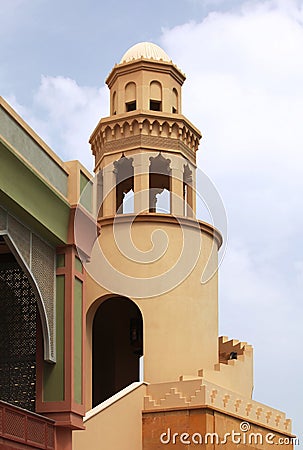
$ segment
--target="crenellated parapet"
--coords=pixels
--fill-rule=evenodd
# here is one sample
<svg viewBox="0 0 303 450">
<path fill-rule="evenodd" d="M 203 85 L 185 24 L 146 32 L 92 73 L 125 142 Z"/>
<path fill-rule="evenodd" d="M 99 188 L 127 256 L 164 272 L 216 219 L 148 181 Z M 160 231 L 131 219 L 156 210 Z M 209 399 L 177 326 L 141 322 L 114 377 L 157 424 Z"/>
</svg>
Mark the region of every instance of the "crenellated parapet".
<svg viewBox="0 0 303 450">
<path fill-rule="evenodd" d="M 215 363 L 212 370 L 203 368 L 198 371 L 198 376 L 211 382 L 250 398 L 252 397 L 253 387 L 253 347 L 245 342 L 241 342 L 235 339 L 229 339 L 225 336 L 218 337 L 219 356 L 218 354 L 219 362 Z"/>
<path fill-rule="evenodd" d="M 172 115 L 165 115 L 157 113 L 136 112 L 136 113 L 105 118 L 100 120 L 90 139 L 90 142 L 96 163 L 96 168 L 99 165 L 105 155 L 114 153 L 138 150 L 143 149 L 151 150 L 168 151 L 182 154 L 193 163 L 195 163 L 199 142 L 201 138 L 201 133 L 184 116 L 171 114 Z"/>
<path fill-rule="evenodd" d="M 144 400 L 144 412 L 155 411 L 165 411 L 177 409 L 192 408 L 209 407 L 216 410 L 252 423 L 267 427 L 282 433 L 291 433 L 291 420 L 286 417 L 285 413 L 253 400 L 201 378 L 171 383 L 152 384 L 147 387 L 147 394 Z"/>
<path fill-rule="evenodd" d="M 245 342 L 241 342 L 235 339 L 229 339 L 225 336 L 219 336 L 219 361 L 220 363 L 232 365 L 234 360 L 243 360 L 245 356 L 252 352 L 252 346 Z"/>
</svg>

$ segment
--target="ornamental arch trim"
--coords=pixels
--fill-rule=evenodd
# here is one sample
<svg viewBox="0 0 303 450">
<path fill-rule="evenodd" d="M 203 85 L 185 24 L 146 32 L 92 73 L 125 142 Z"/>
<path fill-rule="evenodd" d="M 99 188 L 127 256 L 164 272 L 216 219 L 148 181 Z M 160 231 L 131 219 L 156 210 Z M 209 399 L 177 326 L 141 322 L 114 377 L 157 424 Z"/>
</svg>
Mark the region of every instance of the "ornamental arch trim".
<svg viewBox="0 0 303 450">
<path fill-rule="evenodd" d="M 55 290 L 55 249 L 48 244 L 6 211 L 0 207 L 0 234 L 4 239 L 11 252 L 24 272 L 28 277 L 30 283 L 36 298 L 39 313 L 42 327 L 44 354 L 44 360 L 52 363 L 56 363 L 56 342 L 55 335 L 56 331 L 55 316 L 56 299 Z"/>
</svg>

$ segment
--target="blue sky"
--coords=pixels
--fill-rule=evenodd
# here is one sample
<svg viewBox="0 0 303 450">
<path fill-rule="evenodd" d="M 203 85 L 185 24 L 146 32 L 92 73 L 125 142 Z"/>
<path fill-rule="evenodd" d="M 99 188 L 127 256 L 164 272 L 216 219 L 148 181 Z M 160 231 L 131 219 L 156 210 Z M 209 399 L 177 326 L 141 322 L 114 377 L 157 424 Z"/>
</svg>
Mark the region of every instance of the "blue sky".
<svg viewBox="0 0 303 450">
<path fill-rule="evenodd" d="M 108 96 L 104 81 L 113 66 L 130 46 L 141 41 L 152 41 L 163 47 L 173 60 L 188 75 L 183 90 L 183 112 L 203 133 L 197 165 L 210 177 L 222 196 L 228 216 L 228 246 L 220 271 L 220 334 L 252 343 L 255 350 L 255 383 L 254 398 L 284 411 L 293 419 L 294 431 L 299 434 L 302 429 L 303 365 L 301 354 L 303 309 L 302 304 L 303 272 L 302 240 L 303 144 L 303 0 L 267 0 L 241 1 L 229 0 L 122 1 L 102 2 L 95 0 L 0 0 L 0 93 L 64 160 L 79 159 L 91 170 L 92 160 L 87 140 L 100 117 L 108 114 Z"/>
</svg>

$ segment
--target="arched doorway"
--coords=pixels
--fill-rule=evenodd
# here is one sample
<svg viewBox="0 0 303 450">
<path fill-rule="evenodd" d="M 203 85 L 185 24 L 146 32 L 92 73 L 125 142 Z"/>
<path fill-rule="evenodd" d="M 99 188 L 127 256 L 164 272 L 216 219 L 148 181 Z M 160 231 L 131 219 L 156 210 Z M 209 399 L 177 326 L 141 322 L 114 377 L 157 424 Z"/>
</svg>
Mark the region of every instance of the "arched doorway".
<svg viewBox="0 0 303 450">
<path fill-rule="evenodd" d="M 8 248 L 2 236 L 0 238 L 0 328 L 1 332 L 0 337 L 0 399 L 15 405 L 31 411 L 35 411 L 36 389 L 36 360 L 37 318 L 37 305 L 36 298 L 28 278 Z"/>
<path fill-rule="evenodd" d="M 135 303 L 124 297 L 113 297 L 104 301 L 97 310 L 93 322 L 92 342 L 93 362 L 93 396 L 92 401 L 93 407 L 99 404 L 130 384 L 135 381 L 139 381 L 139 362 L 140 358 L 143 354 L 143 324 L 141 312 Z"/>
</svg>

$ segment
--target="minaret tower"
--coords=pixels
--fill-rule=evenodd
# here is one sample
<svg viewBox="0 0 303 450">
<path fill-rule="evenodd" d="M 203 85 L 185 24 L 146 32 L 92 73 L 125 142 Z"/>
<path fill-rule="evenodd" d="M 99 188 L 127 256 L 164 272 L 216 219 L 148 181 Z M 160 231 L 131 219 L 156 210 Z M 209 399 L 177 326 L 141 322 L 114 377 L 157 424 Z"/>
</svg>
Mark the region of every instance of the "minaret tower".
<svg viewBox="0 0 303 450">
<path fill-rule="evenodd" d="M 88 270 L 98 285 L 93 283 L 92 301 L 98 297 L 99 301 L 93 305 L 92 310 L 111 294 L 127 297 L 140 309 L 143 321 L 144 379 L 149 382 L 178 380 L 181 375 L 195 375 L 201 367 L 212 368 L 218 359 L 217 298 L 217 251 L 221 244 L 221 235 L 211 225 L 196 220 L 195 184 L 196 172 L 196 153 L 201 135 L 198 129 L 181 113 L 182 103 L 182 87 L 185 76 L 160 47 L 151 43 L 139 43 L 128 50 L 117 65 L 113 68 L 106 81 L 110 91 L 110 116 L 100 120 L 90 139 L 92 150 L 95 157 L 95 170 L 98 181 L 98 220 L 101 230 L 98 245 L 102 259 L 98 264 L 94 252 Z M 167 197 L 165 213 L 158 208 L 157 199 L 165 191 Z M 201 283 L 201 277 L 206 268 L 211 275 L 207 283 Z M 131 207 L 127 207 L 125 200 L 130 193 L 134 193 Z"/>
<path fill-rule="evenodd" d="M 192 216 L 195 212 L 195 198 L 193 191 L 195 180 L 195 156 L 201 136 L 200 132 L 181 114 L 181 88 L 186 76 L 171 62 L 167 54 L 160 47 L 150 43 L 140 43 L 128 50 L 122 58 L 120 63 L 114 67 L 106 81 L 110 90 L 110 116 L 100 121 L 90 140 L 95 158 L 95 172 L 103 171 L 103 189 L 111 193 L 104 198 L 101 214 L 102 218 L 123 212 L 123 195 L 130 190 L 135 192 L 134 213 L 155 212 L 157 196 L 163 188 L 173 193 L 170 203 L 170 213 L 181 216 Z M 185 213 L 185 202 L 189 206 Z"/>
<path fill-rule="evenodd" d="M 217 432 L 223 440 L 226 432 L 249 430 L 251 421 L 253 432 L 274 430 L 278 436 L 290 436 L 291 425 L 284 413 L 252 400 L 253 378 L 252 347 L 246 343 L 218 336 L 218 251 L 222 243 L 222 235 L 211 225 L 196 218 L 196 154 L 201 134 L 182 113 L 182 87 L 185 77 L 161 48 L 151 43 L 139 43 L 128 50 L 109 75 L 106 82 L 110 90 L 110 115 L 100 120 L 90 139 L 95 160 L 96 184 L 96 220 L 98 225 L 89 263 L 85 264 L 86 280 L 85 304 L 87 340 L 86 349 L 86 431 L 75 432 L 75 450 L 104 447 L 113 449 L 156 450 L 166 443 L 180 449 L 183 444 L 204 444 L 204 434 Z M 89 227 L 83 227 L 84 235 L 89 233 Z M 205 449 L 215 448 L 208 441 Z"/>
</svg>

